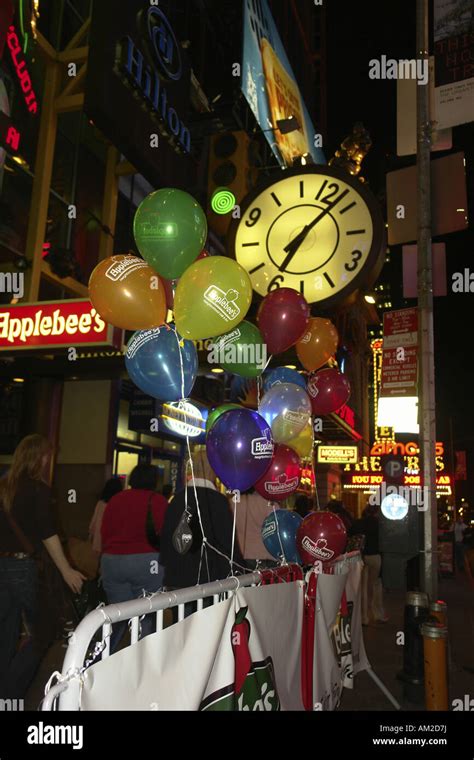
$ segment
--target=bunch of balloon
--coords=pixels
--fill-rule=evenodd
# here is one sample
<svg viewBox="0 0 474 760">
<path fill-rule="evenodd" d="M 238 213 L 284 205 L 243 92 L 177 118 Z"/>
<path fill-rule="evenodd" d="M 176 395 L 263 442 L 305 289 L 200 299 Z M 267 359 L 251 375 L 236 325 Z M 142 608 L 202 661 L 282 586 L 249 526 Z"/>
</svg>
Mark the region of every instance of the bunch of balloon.
<svg viewBox="0 0 474 760">
<path fill-rule="evenodd" d="M 289 288 L 282 288 L 269 292 L 260 305 L 257 315 L 257 322 L 270 355 L 282 353 L 297 343 L 307 329 L 310 316 L 310 308 L 303 296 L 296 290 Z"/>
<path fill-rule="evenodd" d="M 334 560 L 345 551 L 347 543 L 347 533 L 344 523 L 340 517 L 328 511 L 311 512 L 304 518 L 297 531 L 296 542 L 297 548 L 304 565 L 311 565 L 319 561 L 323 564 Z"/>
<path fill-rule="evenodd" d="M 133 224 L 134 236 L 137 247 L 144 260 L 160 275 L 167 280 L 174 280 L 182 276 L 185 271 L 196 259 L 203 250 L 207 235 L 207 221 L 203 209 L 191 195 L 181 190 L 173 188 L 165 188 L 156 191 L 147 196 L 137 209 Z"/>
<path fill-rule="evenodd" d="M 264 394 L 259 406 L 259 412 L 271 427 L 273 437 L 276 443 L 288 443 L 303 431 L 311 417 L 311 403 L 306 390 L 292 383 L 281 383 L 274 386 Z"/>
<path fill-rule="evenodd" d="M 320 370 L 309 377 L 307 388 L 311 403 L 312 410 L 314 415 L 326 415 L 337 411 L 348 401 L 351 391 L 350 383 L 346 376 L 337 369 L 333 368 Z"/>
<path fill-rule="evenodd" d="M 208 431 L 206 441 L 206 447 L 209 463 L 218 477 L 228 489 L 248 490 L 266 471 L 270 467 L 273 455 L 274 445 L 270 428 L 265 420 L 257 412 L 241 408 L 228 410 L 221 414 Z"/>
<path fill-rule="evenodd" d="M 329 320 L 321 318 L 312 318 L 309 322 L 307 329 L 305 333 L 296 344 L 296 351 L 298 358 L 305 369 L 309 371 L 313 371 L 322 367 L 336 352 L 339 340 L 339 336 L 335 327 Z"/>
<path fill-rule="evenodd" d="M 193 342 L 182 339 L 173 325 L 166 325 L 159 328 L 136 332 L 129 341 L 125 357 L 126 368 L 130 377 L 137 387 L 145 393 L 157 399 L 170 402 L 180 400 L 189 396 L 194 385 L 198 368 L 198 358 L 196 348 Z"/>
<path fill-rule="evenodd" d="M 266 549 L 276 559 L 289 563 L 294 563 L 303 564 L 297 548 L 297 533 L 302 521 L 302 517 L 295 512 L 283 509 L 276 509 L 266 517 L 262 525 L 262 539 Z"/>
<path fill-rule="evenodd" d="M 295 492 L 299 485 L 301 472 L 301 465 L 299 457 L 295 451 L 284 444 L 275 445 L 273 458 L 269 468 L 265 473 L 255 484 L 255 490 L 263 497 L 271 501 L 282 501 Z"/>
<path fill-rule="evenodd" d="M 157 273 L 143 260 L 135 256 L 127 254 L 125 255 L 115 255 L 100 262 L 92 272 L 89 282 L 89 295 L 93 306 L 104 320 L 115 327 L 127 330 L 141 330 L 155 328 L 165 323 L 167 311 L 167 299 L 164 285 Z"/>
</svg>

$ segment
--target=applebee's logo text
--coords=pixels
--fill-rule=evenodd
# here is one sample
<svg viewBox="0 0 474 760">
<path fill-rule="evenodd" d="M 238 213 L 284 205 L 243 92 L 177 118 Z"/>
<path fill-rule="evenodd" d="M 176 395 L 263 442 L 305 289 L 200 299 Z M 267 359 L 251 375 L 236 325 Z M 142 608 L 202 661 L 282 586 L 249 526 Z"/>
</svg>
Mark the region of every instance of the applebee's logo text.
<svg viewBox="0 0 474 760">
<path fill-rule="evenodd" d="M 160 334 L 160 328 L 154 328 L 138 332 L 130 342 L 127 349 L 126 356 L 128 359 L 132 359 L 143 345 L 145 345 L 148 341 L 153 339 Z"/>
<path fill-rule="evenodd" d="M 265 490 L 270 494 L 278 494 L 290 492 L 294 490 L 297 486 L 299 481 L 298 477 L 287 479 L 286 474 L 280 477 L 279 482 L 270 481 L 265 483 Z"/>
<path fill-rule="evenodd" d="M 316 543 L 310 538 L 308 536 L 304 536 L 302 543 L 303 548 L 310 554 L 315 557 L 319 559 L 328 560 L 334 556 L 334 552 L 326 548 L 327 547 L 327 543 L 325 539 L 319 539 Z"/>
<path fill-rule="evenodd" d="M 293 423 L 300 424 L 304 424 L 308 416 L 302 412 L 290 410 L 285 410 L 283 417 L 286 421 Z"/>
<path fill-rule="evenodd" d="M 111 264 L 107 269 L 105 274 L 107 278 L 115 282 L 124 280 L 132 273 L 137 270 L 148 266 L 146 262 L 133 256 L 131 256 L 120 261 Z"/>
<path fill-rule="evenodd" d="M 257 459 L 267 458 L 271 458 L 273 455 L 273 443 L 271 437 L 271 433 L 269 429 L 265 429 L 265 437 L 258 438 L 251 440 L 251 452 L 253 457 Z"/>
<path fill-rule="evenodd" d="M 87 334 L 91 332 L 101 333 L 107 325 L 93 307 L 90 312 L 81 315 L 73 314 L 62 316 L 58 308 L 50 316 L 44 315 L 42 309 L 38 310 L 34 317 L 14 317 L 8 312 L 0 313 L 0 338 L 12 343 L 18 338 L 25 343 L 29 337 L 48 336 L 58 336 L 65 333 L 72 336 L 78 333 Z"/>
<path fill-rule="evenodd" d="M 212 308 L 226 321 L 231 321 L 237 318 L 240 313 L 240 309 L 235 301 L 239 296 L 238 290 L 230 289 L 226 292 L 216 286 L 209 286 L 209 287 L 204 294 L 204 301 Z"/>
</svg>

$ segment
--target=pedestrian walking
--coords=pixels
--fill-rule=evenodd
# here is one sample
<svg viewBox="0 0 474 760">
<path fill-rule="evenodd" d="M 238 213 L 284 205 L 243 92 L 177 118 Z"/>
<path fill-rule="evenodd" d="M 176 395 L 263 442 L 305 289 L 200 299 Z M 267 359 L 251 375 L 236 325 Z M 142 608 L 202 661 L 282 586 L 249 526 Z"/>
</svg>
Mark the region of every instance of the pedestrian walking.
<svg viewBox="0 0 474 760">
<path fill-rule="evenodd" d="M 94 513 L 89 526 L 89 535 L 93 549 L 99 556 L 102 552 L 101 530 L 103 515 L 107 504 L 112 497 L 123 490 L 123 481 L 118 477 L 113 477 L 106 482 L 97 502 L 95 508 Z"/>
<path fill-rule="evenodd" d="M 383 589 L 381 577 L 381 568 L 382 560 L 379 548 L 379 526 L 380 506 L 368 504 L 364 510 L 362 518 L 354 523 L 350 530 L 351 535 L 362 534 L 365 538 L 364 548 L 362 554 L 364 566 L 362 576 L 362 625 L 368 625 L 372 622 L 387 622 L 383 604 Z"/>
<path fill-rule="evenodd" d="M 273 504 L 256 492 L 253 487 L 240 495 L 240 501 L 232 502 L 232 509 L 236 515 L 236 529 L 239 546 L 246 565 L 250 570 L 255 570 L 257 563 L 261 567 L 275 566 L 276 562 L 275 558 L 268 552 L 263 543 L 262 536 L 262 525 L 266 517 L 273 512 Z"/>
<path fill-rule="evenodd" d="M 85 576 L 73 569 L 66 558 L 53 520 L 51 491 L 46 479 L 53 448 L 47 439 L 37 434 L 31 434 L 22 439 L 15 450 L 10 468 L 0 482 L 0 695 L 4 698 L 23 698 L 47 649 L 59 631 L 61 609 L 57 603 L 62 592 L 53 586 L 57 577 L 54 569 L 48 561 L 50 557 L 67 585 L 75 593 L 79 593 Z M 23 623 L 27 634 L 25 642 L 18 648 Z"/>
<path fill-rule="evenodd" d="M 141 596 L 144 592 L 153 593 L 161 590 L 163 579 L 163 570 L 160 560 L 160 537 L 168 504 L 165 498 L 156 492 L 158 473 L 157 468 L 146 464 L 142 464 L 135 467 L 130 475 L 129 488 L 113 496 L 107 503 L 102 520 L 102 548 L 101 571 L 104 589 L 109 603 L 125 602 Z M 125 631 L 126 623 L 118 623 L 114 627 L 111 639 L 111 652 L 115 651 Z M 142 620 L 142 637 L 153 631 L 153 619 L 150 614 Z"/>
<path fill-rule="evenodd" d="M 454 533 L 455 557 L 457 571 L 462 572 L 464 569 L 464 556 L 465 552 L 464 537 L 464 533 L 468 527 L 464 522 L 462 518 L 458 513 L 453 527 Z"/>
</svg>

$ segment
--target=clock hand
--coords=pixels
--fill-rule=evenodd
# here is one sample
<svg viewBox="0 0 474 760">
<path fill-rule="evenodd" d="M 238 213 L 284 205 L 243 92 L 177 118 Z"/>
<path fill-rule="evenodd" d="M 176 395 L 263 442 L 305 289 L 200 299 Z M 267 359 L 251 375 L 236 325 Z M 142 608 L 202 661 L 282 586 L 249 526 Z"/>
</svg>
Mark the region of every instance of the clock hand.
<svg viewBox="0 0 474 760">
<path fill-rule="evenodd" d="M 306 225 L 303 229 L 284 249 L 287 255 L 279 269 L 280 272 L 285 271 L 299 248 L 306 238 L 309 233 L 324 216 L 332 211 L 339 202 L 349 193 L 349 189 L 346 189 L 325 209 L 310 223 Z"/>
</svg>

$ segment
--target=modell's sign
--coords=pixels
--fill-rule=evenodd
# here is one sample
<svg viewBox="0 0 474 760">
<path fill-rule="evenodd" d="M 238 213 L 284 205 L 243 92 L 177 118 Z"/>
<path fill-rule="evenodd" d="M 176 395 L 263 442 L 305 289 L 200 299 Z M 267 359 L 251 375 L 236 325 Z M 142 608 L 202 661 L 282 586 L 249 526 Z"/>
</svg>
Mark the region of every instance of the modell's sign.
<svg viewBox="0 0 474 760">
<path fill-rule="evenodd" d="M 69 300 L 60 302 L 44 302 L 6 307 L 0 310 L 0 350 L 37 349 L 68 347 L 83 345 L 121 347 L 122 331 L 106 323 L 100 316 L 89 300 Z"/>
</svg>

